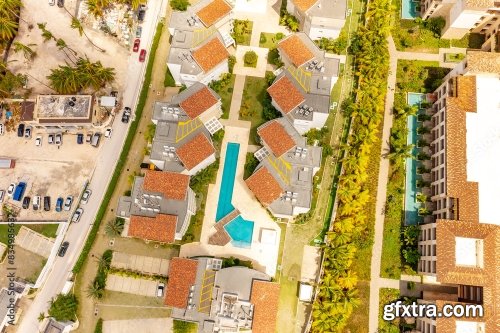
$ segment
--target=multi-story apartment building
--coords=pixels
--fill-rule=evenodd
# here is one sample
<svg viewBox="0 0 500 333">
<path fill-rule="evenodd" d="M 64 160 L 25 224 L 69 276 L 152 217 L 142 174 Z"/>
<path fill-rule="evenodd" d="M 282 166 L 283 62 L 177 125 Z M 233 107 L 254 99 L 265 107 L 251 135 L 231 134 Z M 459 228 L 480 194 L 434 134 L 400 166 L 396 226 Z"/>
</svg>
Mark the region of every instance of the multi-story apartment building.
<svg viewBox="0 0 500 333">
<path fill-rule="evenodd" d="M 229 54 L 226 47 L 236 44 L 230 34 L 232 27 L 232 6 L 223 0 L 202 0 L 184 12 L 174 11 L 170 20 L 169 31 L 172 37 L 170 52 L 167 61 L 168 67 L 177 85 L 184 84 L 188 87 L 197 82 L 207 84 L 211 81 L 219 79 L 221 74 L 229 72 L 228 61 Z"/>
<path fill-rule="evenodd" d="M 482 304 L 485 312 L 483 318 L 418 318 L 417 330 L 423 333 L 434 332 L 498 332 L 500 317 L 500 215 L 497 210 L 500 199 L 500 178 L 498 174 L 500 165 L 500 54 L 481 52 L 469 52 L 465 60 L 446 76 L 442 84 L 436 91 L 436 100 L 433 106 L 433 128 L 431 185 L 432 199 L 436 206 L 433 213 L 437 222 L 421 225 L 419 251 L 421 256 L 417 271 L 424 276 L 424 281 L 455 286 L 455 293 L 445 294 L 424 293 L 422 302 L 435 303 L 440 309 L 447 303 Z"/>
<path fill-rule="evenodd" d="M 330 97 L 333 86 L 338 79 L 339 67 L 339 59 L 327 57 L 324 51 L 320 50 L 305 33 L 295 33 L 282 40 L 278 45 L 278 50 L 284 65 L 283 71 L 279 74 L 274 82 L 268 89 L 274 107 L 290 120 L 299 133 L 303 134 L 313 128 L 318 129 L 322 128 L 325 124 L 330 111 Z"/>
<path fill-rule="evenodd" d="M 424 20 L 433 17 L 442 17 L 446 20 L 446 24 L 442 32 L 442 37 L 449 39 L 459 39 L 469 32 L 479 33 L 485 35 L 485 41 L 482 46 L 482 50 L 487 51 L 493 51 L 497 50 L 499 34 L 500 16 L 500 1 L 496 0 L 453 0 L 449 1 L 435 0 L 421 0 L 421 15 Z"/>
<path fill-rule="evenodd" d="M 300 24 L 300 30 L 305 32 L 312 40 L 323 38 L 337 38 L 339 35 L 341 30 L 345 23 L 347 12 L 346 13 L 347 4 L 347 0 L 289 0 L 286 7 L 288 12 L 294 15 L 298 20 Z"/>
</svg>

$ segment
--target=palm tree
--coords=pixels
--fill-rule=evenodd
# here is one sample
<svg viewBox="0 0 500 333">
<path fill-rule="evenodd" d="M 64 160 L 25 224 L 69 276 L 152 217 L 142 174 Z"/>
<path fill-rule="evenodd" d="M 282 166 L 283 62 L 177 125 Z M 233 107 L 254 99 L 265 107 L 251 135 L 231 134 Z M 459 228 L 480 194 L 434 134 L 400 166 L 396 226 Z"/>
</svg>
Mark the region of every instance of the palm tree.
<svg viewBox="0 0 500 333">
<path fill-rule="evenodd" d="M 46 316 L 44 312 L 41 312 L 38 317 L 38 321 L 41 322 L 46 318 Z"/>
<path fill-rule="evenodd" d="M 36 55 L 36 51 L 35 51 L 30 47 L 36 46 L 36 44 L 31 43 L 26 45 L 16 41 L 13 44 L 14 48 L 14 52 L 22 52 L 26 60 L 32 60 Z"/>
<path fill-rule="evenodd" d="M 391 144 L 390 147 L 390 151 L 384 156 L 387 158 L 395 164 L 401 164 L 407 158 L 415 158 L 413 154 L 412 153 L 414 146 L 413 144 L 408 145 L 406 144 Z"/>
<path fill-rule="evenodd" d="M 91 44 L 100 51 L 103 52 L 105 52 L 105 50 L 99 47 L 94 43 L 92 41 L 85 32 L 82 24 L 80 20 L 79 20 L 75 17 L 64 7 L 64 8 L 68 14 L 72 17 L 71 26 L 71 28 L 78 30 L 80 36 L 84 35 Z"/>
<path fill-rule="evenodd" d="M 119 236 L 122 232 L 124 228 L 124 223 L 123 219 L 117 218 L 110 221 L 106 224 L 105 231 L 107 236 L 112 237 Z"/>
<path fill-rule="evenodd" d="M 4 41 L 13 39 L 15 37 L 18 27 L 18 23 L 11 18 L 12 17 L 0 15 L 0 41 Z"/>
<path fill-rule="evenodd" d="M 97 281 L 93 281 L 95 282 L 89 284 L 86 290 L 86 296 L 95 300 L 100 299 L 104 296 L 104 290 L 99 286 Z"/>
</svg>

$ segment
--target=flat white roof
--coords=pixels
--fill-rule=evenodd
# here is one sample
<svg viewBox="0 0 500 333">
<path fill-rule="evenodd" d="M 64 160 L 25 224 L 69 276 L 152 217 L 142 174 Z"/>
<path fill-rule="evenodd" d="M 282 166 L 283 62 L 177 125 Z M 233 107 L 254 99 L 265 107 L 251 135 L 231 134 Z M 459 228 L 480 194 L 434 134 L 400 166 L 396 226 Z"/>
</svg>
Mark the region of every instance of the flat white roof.
<svg viewBox="0 0 500 333">
<path fill-rule="evenodd" d="M 481 333 L 485 332 L 485 324 L 483 323 L 468 321 L 456 321 L 456 333 Z"/>
<path fill-rule="evenodd" d="M 500 178 L 499 174 L 500 166 L 500 80 L 499 76 L 484 76 L 478 75 L 476 78 L 477 113 L 467 112 L 466 117 L 466 139 L 467 145 L 466 149 L 467 159 L 467 180 L 473 182 L 477 182 L 479 191 L 479 222 L 500 225 L 499 202 L 500 204 Z"/>
<path fill-rule="evenodd" d="M 302 301 L 309 302 L 312 300 L 313 296 L 313 288 L 311 285 L 302 283 L 300 284 L 299 293 L 299 300 Z"/>
<path fill-rule="evenodd" d="M 456 265 L 465 266 L 470 266 L 481 267 L 482 263 L 483 241 L 478 239 L 470 238 L 459 237 L 455 237 L 455 257 Z"/>
</svg>

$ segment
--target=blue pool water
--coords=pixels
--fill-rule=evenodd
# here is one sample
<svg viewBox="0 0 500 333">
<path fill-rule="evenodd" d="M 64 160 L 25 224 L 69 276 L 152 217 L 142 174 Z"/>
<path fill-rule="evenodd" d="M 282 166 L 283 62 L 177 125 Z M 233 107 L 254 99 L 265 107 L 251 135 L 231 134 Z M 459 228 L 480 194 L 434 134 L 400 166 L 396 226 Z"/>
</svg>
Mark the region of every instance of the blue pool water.
<svg viewBox="0 0 500 333">
<path fill-rule="evenodd" d="M 228 143 L 227 146 L 223 171 L 221 186 L 216 214 L 216 221 L 218 222 L 235 209 L 232 203 L 232 201 L 238 156 L 240 145 L 237 143 Z M 252 240 L 254 226 L 254 222 L 246 220 L 240 215 L 239 215 L 227 224 L 224 227 L 232 240 L 232 245 L 239 247 L 250 247 Z"/>
<path fill-rule="evenodd" d="M 414 225 L 422 222 L 422 218 L 418 214 L 418 210 L 421 204 L 416 201 L 416 195 L 418 191 L 416 186 L 416 182 L 419 177 L 417 173 L 417 168 L 419 163 L 416 159 L 406 158 L 406 173 L 405 196 L 405 225 Z M 418 139 L 417 129 L 418 127 L 417 120 L 417 116 L 409 115 L 407 122 L 408 129 L 407 144 L 411 144 L 415 145 L 412 152 L 415 157 L 418 153 L 418 148 L 416 147 Z M 420 106 L 420 103 L 424 101 L 425 97 L 424 94 L 418 93 L 408 93 L 407 97 L 407 101 L 410 106 L 416 105 Z"/>
<path fill-rule="evenodd" d="M 246 220 L 239 214 L 237 217 L 226 225 L 224 227 L 232 239 L 232 244 L 239 247 L 249 247 L 252 241 L 252 238 L 254 226 L 254 222 Z"/>
<path fill-rule="evenodd" d="M 402 1 L 401 14 L 401 18 L 403 19 L 407 19 L 412 20 L 419 16 L 419 12 L 418 14 L 416 7 L 417 8 L 418 3 L 417 1 L 409 0 L 400 0 Z"/>
</svg>

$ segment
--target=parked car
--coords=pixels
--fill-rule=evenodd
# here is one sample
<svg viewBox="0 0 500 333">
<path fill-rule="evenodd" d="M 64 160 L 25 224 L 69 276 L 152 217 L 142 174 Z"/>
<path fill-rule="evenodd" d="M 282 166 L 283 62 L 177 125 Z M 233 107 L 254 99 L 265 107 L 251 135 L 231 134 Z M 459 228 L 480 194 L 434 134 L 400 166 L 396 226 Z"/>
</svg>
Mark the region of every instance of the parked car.
<svg viewBox="0 0 500 333">
<path fill-rule="evenodd" d="M 79 133 L 77 135 L 77 144 L 83 144 L 84 138 L 83 134 Z"/>
<path fill-rule="evenodd" d="M 55 144 L 57 145 L 61 145 L 62 143 L 62 134 L 58 133 L 55 136 Z"/>
<path fill-rule="evenodd" d="M 136 36 L 136 38 L 140 38 L 142 34 L 142 26 L 138 26 L 136 30 L 135 38 Z"/>
<path fill-rule="evenodd" d="M 107 128 L 105 131 L 104 136 L 107 138 L 111 138 L 112 133 L 112 129 L 111 128 Z"/>
<path fill-rule="evenodd" d="M 31 138 L 32 131 L 32 127 L 30 126 L 28 126 L 25 131 L 25 138 Z"/>
<path fill-rule="evenodd" d="M 24 209 L 28 209 L 31 199 L 29 196 L 25 196 L 22 202 L 22 208 Z"/>
<path fill-rule="evenodd" d="M 13 200 L 17 201 L 21 201 L 22 198 L 24 194 L 27 184 L 24 182 L 19 182 L 16 187 L 13 194 Z"/>
<path fill-rule="evenodd" d="M 38 196 L 34 196 L 33 201 L 33 210 L 37 211 L 38 210 L 41 208 L 41 196 L 37 195 Z"/>
<path fill-rule="evenodd" d="M 55 0 L 49 0 L 48 2 L 50 6 L 54 6 L 55 4 Z"/>
<path fill-rule="evenodd" d="M 140 39 L 138 38 L 136 39 L 135 40 L 133 46 L 133 52 L 138 52 L 140 44 Z"/>
<path fill-rule="evenodd" d="M 88 203 L 88 201 L 92 193 L 92 192 L 90 189 L 86 189 L 83 194 L 82 197 L 81 202 L 84 204 Z"/>
<path fill-rule="evenodd" d="M 55 135 L 53 134 L 49 134 L 48 137 L 48 144 L 54 144 L 55 140 Z"/>
<path fill-rule="evenodd" d="M 128 123 L 130 119 L 131 111 L 130 107 L 125 107 L 122 115 L 122 122 L 124 123 Z"/>
<path fill-rule="evenodd" d="M 65 7 L 64 6 L 64 0 L 57 0 L 57 6 L 61 8 Z"/>
<path fill-rule="evenodd" d="M 62 208 L 64 200 L 62 197 L 58 197 L 57 201 L 56 199 L 56 204 L 55 211 L 57 212 L 61 212 L 62 210 Z"/>
<path fill-rule="evenodd" d="M 87 133 L 86 140 L 87 143 L 91 143 L 93 135 L 92 132 L 88 132 L 90 133 Z"/>
<path fill-rule="evenodd" d="M 18 137 L 23 137 L 24 135 L 25 125 L 23 124 L 19 124 L 17 132 Z"/>
<path fill-rule="evenodd" d="M 83 213 L 83 209 L 82 208 L 78 208 L 74 213 L 72 217 L 72 222 L 76 223 L 79 222 L 80 219 Z"/>
<path fill-rule="evenodd" d="M 5 194 L 5 190 L 0 190 L 0 202 L 1 204 L 4 200 Z"/>
<path fill-rule="evenodd" d="M 165 286 L 165 284 L 161 282 L 160 282 L 157 287 L 157 297 L 163 297 Z"/>
<path fill-rule="evenodd" d="M 58 256 L 63 257 L 64 257 L 65 253 L 66 253 L 69 246 L 69 242 L 66 241 L 62 243 L 60 248 L 58 252 Z"/>
<path fill-rule="evenodd" d="M 97 132 L 92 136 L 91 145 L 97 148 L 99 145 L 101 134 L 102 133 Z"/>
<path fill-rule="evenodd" d="M 44 196 L 44 211 L 50 211 L 51 201 L 51 200 L 50 196 Z"/>
<path fill-rule="evenodd" d="M 143 6 L 139 7 L 138 14 L 137 18 L 139 22 L 143 22 L 145 16 L 146 10 L 145 12 L 145 7 L 141 7 Z"/>
<path fill-rule="evenodd" d="M 144 62 L 146 57 L 146 51 L 147 50 L 143 49 L 140 51 L 139 60 L 140 62 Z"/>
<path fill-rule="evenodd" d="M 8 188 L 7 191 L 7 195 L 8 197 L 12 197 L 12 195 L 13 195 L 16 184 L 15 183 L 11 183 Z"/>
<path fill-rule="evenodd" d="M 37 136 L 35 140 L 35 146 L 41 146 L 42 144 L 42 138 L 41 136 Z"/>
<path fill-rule="evenodd" d="M 64 204 L 64 209 L 65 211 L 69 211 L 71 208 L 73 201 L 73 196 L 68 196 L 65 201 Z"/>
<path fill-rule="evenodd" d="M 4 124 L 0 123 L 0 135 L 3 135 L 4 133 Z"/>
</svg>

